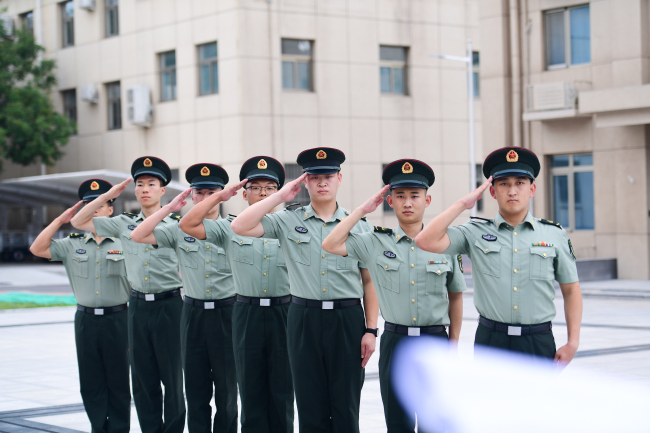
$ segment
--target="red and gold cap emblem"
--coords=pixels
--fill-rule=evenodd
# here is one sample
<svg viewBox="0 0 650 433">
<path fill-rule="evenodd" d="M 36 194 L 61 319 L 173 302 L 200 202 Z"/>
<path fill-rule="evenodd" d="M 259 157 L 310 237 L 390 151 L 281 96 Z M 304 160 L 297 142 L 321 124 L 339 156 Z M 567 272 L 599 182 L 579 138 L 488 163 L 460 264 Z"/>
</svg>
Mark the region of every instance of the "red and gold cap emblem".
<svg viewBox="0 0 650 433">
<path fill-rule="evenodd" d="M 519 157 L 516 151 L 512 150 L 511 150 L 507 153 L 506 158 L 508 162 L 517 162 Z"/>
<path fill-rule="evenodd" d="M 151 167 L 153 165 L 151 160 L 149 158 L 145 158 L 144 162 L 143 160 L 143 165 L 146 167 Z"/>
<path fill-rule="evenodd" d="M 260 159 L 257 165 L 258 169 L 266 169 L 267 167 L 267 163 L 264 159 Z"/>
<path fill-rule="evenodd" d="M 327 157 L 327 155 L 325 151 L 321 150 L 319 150 L 316 154 L 317 159 L 321 160 L 322 159 L 326 159 Z"/>
<path fill-rule="evenodd" d="M 409 162 L 405 162 L 402 167 L 402 171 L 404 174 L 408 174 L 413 172 L 413 166 Z"/>
<path fill-rule="evenodd" d="M 90 189 L 94 191 L 95 191 L 99 189 L 99 184 L 95 181 L 93 181 L 90 185 Z"/>
<path fill-rule="evenodd" d="M 210 175 L 210 171 L 208 167 L 206 166 L 204 166 L 201 170 L 200 172 L 201 176 L 208 176 Z"/>
</svg>

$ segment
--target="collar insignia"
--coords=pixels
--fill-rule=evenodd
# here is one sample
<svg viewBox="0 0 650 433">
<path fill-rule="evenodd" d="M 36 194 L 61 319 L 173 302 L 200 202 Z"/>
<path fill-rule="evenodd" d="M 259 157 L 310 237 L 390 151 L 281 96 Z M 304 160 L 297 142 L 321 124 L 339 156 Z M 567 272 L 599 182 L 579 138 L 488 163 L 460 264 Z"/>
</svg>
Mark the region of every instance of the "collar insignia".
<svg viewBox="0 0 650 433">
<path fill-rule="evenodd" d="M 384 254 L 387 257 L 392 259 L 396 258 L 396 254 L 394 252 L 390 251 L 384 251 L 383 255 Z"/>
<path fill-rule="evenodd" d="M 195 242 L 196 240 L 195 238 L 188 236 L 184 238 L 185 241 L 190 242 Z"/>
<path fill-rule="evenodd" d="M 327 155 L 325 151 L 321 150 L 319 150 L 316 154 L 317 159 L 321 160 L 322 159 L 326 159 L 327 157 Z"/>
<path fill-rule="evenodd" d="M 267 163 L 264 159 L 260 159 L 257 165 L 258 169 L 266 169 L 267 167 Z"/>
<path fill-rule="evenodd" d="M 405 162 L 402 167 L 402 171 L 404 174 L 408 174 L 413 172 L 413 167 L 409 162 Z"/>
<path fill-rule="evenodd" d="M 206 166 L 204 166 L 201 170 L 200 172 L 201 176 L 208 176 L 210 175 L 210 171 L 208 167 Z"/>
<path fill-rule="evenodd" d="M 516 151 L 512 150 L 510 150 L 507 154 L 506 156 L 507 162 L 517 162 L 519 157 Z"/>
<path fill-rule="evenodd" d="M 482 237 L 484 240 L 492 242 L 497 240 L 497 237 L 493 235 L 489 234 L 484 234 L 486 235 L 482 235 Z"/>
<path fill-rule="evenodd" d="M 122 255 L 123 253 L 123 251 L 115 250 L 110 250 L 109 249 L 108 254 L 115 254 Z"/>
<path fill-rule="evenodd" d="M 296 226 L 295 229 L 297 232 L 302 233 L 307 233 L 308 231 L 308 229 L 300 226 Z"/>
<path fill-rule="evenodd" d="M 149 158 L 145 158 L 144 162 L 143 160 L 143 165 L 146 167 L 150 167 L 152 166 L 152 162 Z"/>
<path fill-rule="evenodd" d="M 85 254 L 86 252 L 87 251 L 83 249 L 80 249 L 76 250 L 76 253 L 79 254 Z"/>
<path fill-rule="evenodd" d="M 129 224 L 128 229 L 133 230 L 135 230 L 136 226 L 132 225 L 130 225 Z"/>
<path fill-rule="evenodd" d="M 90 189 L 94 191 L 95 191 L 99 189 L 99 184 L 95 181 L 93 181 L 90 185 Z"/>
</svg>

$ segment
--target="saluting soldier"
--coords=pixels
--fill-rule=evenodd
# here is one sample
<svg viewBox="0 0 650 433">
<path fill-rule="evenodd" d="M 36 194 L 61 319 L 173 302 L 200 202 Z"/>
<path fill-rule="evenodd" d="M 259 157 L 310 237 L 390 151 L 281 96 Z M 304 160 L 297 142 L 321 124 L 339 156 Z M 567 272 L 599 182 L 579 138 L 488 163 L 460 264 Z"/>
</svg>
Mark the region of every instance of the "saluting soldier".
<svg viewBox="0 0 650 433">
<path fill-rule="evenodd" d="M 566 364 L 570 362 L 578 349 L 582 309 L 582 300 L 572 245 L 566 233 L 559 224 L 543 219 L 534 218 L 529 211 L 529 203 L 536 190 L 535 180 L 540 170 L 540 163 L 533 151 L 516 147 L 505 147 L 492 152 L 484 161 L 483 172 L 488 180 L 480 187 L 457 202 L 435 218 L 416 239 L 418 246 L 429 251 L 454 255 L 466 254 L 471 258 L 474 283 L 474 302 L 480 316 L 474 344 L 520 352 Z M 491 196 L 497 200 L 499 211 L 495 218 L 487 219 L 473 217 L 465 225 L 448 227 L 464 210 L 471 209 L 488 187 Z M 557 350 L 550 324 L 556 314 L 554 302 L 555 294 L 553 279 L 559 282 L 564 299 L 564 307 L 568 333 L 568 343 Z"/>
<path fill-rule="evenodd" d="M 415 427 L 414 414 L 407 414 L 397 399 L 391 381 L 391 361 L 394 349 L 403 338 L 426 335 L 458 341 L 463 314 L 462 293 L 467 288 L 462 272 L 461 257 L 431 253 L 422 250 L 415 245 L 414 238 L 423 230 L 423 214 L 432 201 L 427 189 L 435 182 L 434 172 L 428 165 L 418 160 L 409 159 L 395 161 L 387 165 L 381 178 L 386 186 L 356 209 L 331 232 L 323 243 L 323 248 L 330 253 L 350 257 L 366 264 L 374 282 L 382 316 L 386 321 L 381 338 L 379 366 L 381 392 L 388 433 L 400 433 L 413 432 Z M 395 212 L 399 225 L 396 230 L 380 227 L 369 233 L 350 233 L 351 229 L 363 216 L 375 211 L 383 202 L 385 194 L 391 190 L 386 199 Z"/>
<path fill-rule="evenodd" d="M 342 180 L 340 165 L 346 158 L 342 151 L 331 148 L 317 148 L 304 151 L 296 159 L 306 172 L 297 179 L 288 183 L 277 193 L 248 207 L 231 225 L 237 235 L 278 239 L 286 257 L 292 297 L 287 320 L 287 336 L 289 356 L 298 409 L 300 430 L 306 432 L 359 432 L 360 395 L 364 377 L 364 368 L 375 348 L 378 307 L 375 291 L 367 269 L 361 269 L 358 260 L 329 254 L 322 249 L 321 241 L 350 213 L 336 203 L 336 194 Z M 269 213 L 279 204 L 293 200 L 304 180 L 311 199 L 311 205 Z M 363 220 L 351 230 L 355 233 L 372 231 L 370 224 Z M 365 316 L 360 302 L 364 298 Z"/>
<path fill-rule="evenodd" d="M 127 275 L 131 288 L 129 303 L 129 342 L 133 395 L 142 433 L 180 433 L 184 430 L 185 418 L 185 407 L 180 349 L 181 283 L 176 254 L 169 248 L 155 248 L 151 245 L 137 243 L 130 237 L 134 229 L 160 208 L 160 202 L 166 186 L 171 180 L 171 171 L 164 161 L 155 157 L 149 156 L 136 159 L 131 166 L 131 174 L 135 184 L 135 195 L 142 208 L 139 214 L 126 213 L 112 218 L 104 217 L 93 217 L 95 210 L 119 196 L 131 179 L 123 181 L 85 206 L 71 221 L 77 229 L 95 232 L 100 235 L 118 238 L 122 241 L 125 250 Z M 178 219 L 168 215 L 159 225 L 176 225 Z M 165 389 L 164 404 L 161 382 Z"/>
<path fill-rule="evenodd" d="M 74 323 L 81 396 L 93 433 L 128 433 L 130 429 L 130 402 L 127 315 L 127 302 L 130 297 L 122 243 L 119 237 L 101 237 L 94 233 L 79 234 L 73 232 L 67 239 L 51 240 L 62 225 L 68 223 L 82 203 L 88 203 L 111 188 L 110 183 L 100 179 L 89 179 L 81 184 L 78 190 L 80 201 L 64 212 L 39 234 L 30 249 L 34 255 L 56 261 L 63 261 L 77 304 Z M 95 217 L 109 217 L 113 212 L 112 199 L 93 211 Z"/>
<path fill-rule="evenodd" d="M 174 250 L 180 260 L 185 293 L 181 321 L 181 349 L 184 372 L 188 414 L 188 428 L 191 433 L 227 432 L 236 433 L 238 416 L 237 401 L 237 386 L 232 336 L 232 317 L 236 294 L 230 265 L 222 247 L 183 232 L 178 224 L 163 225 L 159 224 L 171 213 L 178 212 L 186 205 L 186 198 L 192 193 L 192 203 L 198 204 L 222 190 L 229 178 L 225 170 L 218 165 L 207 163 L 192 165 L 186 171 L 185 176 L 191 188 L 181 193 L 169 204 L 161 208 L 139 225 L 132 235 L 134 241 Z M 211 220 L 220 220 L 218 206 L 211 206 L 205 217 Z M 213 395 L 216 409 L 214 421 L 210 404 Z"/>
<path fill-rule="evenodd" d="M 225 249 L 233 272 L 237 299 L 233 313 L 233 336 L 238 384 L 242 404 L 241 433 L 293 432 L 294 404 L 293 388 L 288 356 L 286 336 L 288 307 L 291 298 L 286 262 L 277 239 L 252 238 L 233 234 L 230 220 L 216 220 L 209 218 L 211 209 L 216 209 L 220 202 L 228 200 L 232 195 L 228 190 L 224 195 L 215 194 L 190 210 L 180 222 L 180 229 L 198 239 L 205 239 Z M 272 196 L 284 183 L 285 173 L 282 164 L 269 156 L 258 156 L 248 160 L 241 166 L 240 183 L 234 187 L 246 186 L 242 196 L 251 205 Z"/>
</svg>

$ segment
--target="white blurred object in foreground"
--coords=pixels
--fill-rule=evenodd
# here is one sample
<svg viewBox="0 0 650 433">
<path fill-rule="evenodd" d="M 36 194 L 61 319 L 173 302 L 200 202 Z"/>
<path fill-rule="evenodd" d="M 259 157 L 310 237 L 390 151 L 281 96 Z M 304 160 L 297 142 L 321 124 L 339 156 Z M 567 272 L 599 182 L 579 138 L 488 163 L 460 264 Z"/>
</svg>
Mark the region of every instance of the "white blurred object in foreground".
<svg viewBox="0 0 650 433">
<path fill-rule="evenodd" d="M 393 359 L 393 381 L 397 395 L 408 413 L 417 413 L 418 426 L 428 432 L 467 433 L 542 433 L 610 432 L 623 433 L 650 432 L 650 389 L 621 380 L 573 368 L 561 374 L 551 363 L 542 363 L 527 356 L 501 351 L 476 348 L 473 356 L 457 352 L 432 338 L 419 338 L 406 341 L 398 347 Z"/>
</svg>

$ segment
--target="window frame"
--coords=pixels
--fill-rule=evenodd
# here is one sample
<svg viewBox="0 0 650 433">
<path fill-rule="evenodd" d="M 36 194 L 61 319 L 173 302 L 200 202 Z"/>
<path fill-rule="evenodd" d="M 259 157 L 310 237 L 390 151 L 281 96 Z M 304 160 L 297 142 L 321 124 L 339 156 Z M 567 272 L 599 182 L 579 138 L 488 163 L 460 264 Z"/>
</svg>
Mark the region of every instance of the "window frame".
<svg viewBox="0 0 650 433">
<path fill-rule="evenodd" d="M 108 38 L 120 35 L 119 28 L 119 0 L 104 0 L 104 16 L 105 34 L 105 38 Z M 109 33 L 110 25 L 110 20 L 109 18 L 112 11 L 114 12 L 115 16 L 115 28 L 116 28 L 114 33 Z"/>
<path fill-rule="evenodd" d="M 571 67 L 587 65 L 591 65 L 591 53 L 589 62 L 573 64 L 571 62 L 571 21 L 570 12 L 571 10 L 585 7 L 589 7 L 589 20 L 591 20 L 591 11 L 589 2 L 583 4 L 551 9 L 543 11 L 543 22 L 544 36 L 543 38 L 545 46 L 544 53 L 546 70 L 552 70 L 565 69 Z M 548 27 L 547 15 L 555 13 L 560 13 L 561 11 L 563 15 L 564 33 L 564 63 L 558 64 L 550 65 L 550 33 Z M 590 36 L 590 51 L 591 49 L 591 34 Z M 590 26 L 591 28 L 591 22 L 589 22 Z"/>
<path fill-rule="evenodd" d="M 114 82 L 110 82 L 105 84 L 106 91 L 107 107 L 107 126 L 109 131 L 122 129 L 122 108 L 121 81 L 116 81 Z M 112 89 L 116 86 L 119 88 L 118 97 L 112 96 Z M 116 104 L 117 112 L 120 115 L 115 118 L 113 117 L 115 113 L 114 108 L 114 104 Z"/>
<path fill-rule="evenodd" d="M 159 62 L 158 62 L 160 70 L 159 72 L 160 88 L 160 102 L 164 102 L 173 101 L 177 100 L 177 74 L 176 49 L 170 50 L 164 52 L 158 53 Z M 164 81 L 163 76 L 169 72 L 173 78 L 173 81 L 171 85 L 171 97 L 167 99 L 164 98 Z M 170 53 L 174 53 L 174 66 L 165 66 L 164 63 L 165 56 Z"/>
<path fill-rule="evenodd" d="M 549 155 L 547 159 L 548 175 L 548 180 L 547 184 L 549 189 L 548 199 L 551 218 L 556 221 L 554 181 L 554 176 L 567 176 L 567 182 L 568 219 L 569 223 L 568 227 L 562 227 L 568 232 L 578 231 L 582 232 L 595 231 L 595 202 L 594 205 L 594 228 L 586 229 L 577 229 L 575 218 L 575 184 L 574 173 L 589 172 L 594 173 L 593 153 L 585 152 L 586 153 L 562 154 Z M 558 156 L 569 156 L 569 165 L 562 167 L 552 167 L 552 158 Z M 574 156 L 592 155 L 592 165 L 574 165 Z"/>
<path fill-rule="evenodd" d="M 218 64 L 219 60 L 218 41 L 214 41 L 197 45 L 198 73 L 198 96 L 207 96 L 217 94 L 219 93 L 219 87 L 220 81 Z M 201 68 L 204 66 L 208 66 L 210 71 L 209 78 L 210 76 L 210 91 L 206 93 L 202 93 L 201 72 Z M 201 59 L 201 47 L 213 44 L 216 46 L 216 56 L 211 58 L 205 59 Z M 217 72 L 217 82 L 216 89 L 213 88 L 213 73 L 215 68 Z"/>
<path fill-rule="evenodd" d="M 74 0 L 70 0 L 59 3 L 59 8 L 61 20 L 61 40 L 62 48 L 70 47 L 75 45 L 74 18 Z M 71 16 L 67 16 L 66 11 L 66 5 L 72 2 L 72 11 L 73 11 Z M 72 29 L 71 38 L 68 31 L 67 23 L 70 23 Z"/>
<path fill-rule="evenodd" d="M 34 11 L 32 10 L 33 11 L 28 11 L 21 14 L 19 16 L 22 31 L 28 32 L 31 37 L 34 37 L 34 20 L 33 22 Z M 27 22 L 31 22 L 31 26 L 26 26 Z"/>
<path fill-rule="evenodd" d="M 281 81 L 282 91 L 297 92 L 314 92 L 314 70 L 313 65 L 314 41 L 309 39 L 281 38 Z M 311 54 L 307 55 L 291 54 L 286 54 L 282 52 L 282 41 L 289 40 L 306 41 L 310 43 L 310 50 Z M 309 73 L 309 84 L 307 89 L 301 88 L 298 87 L 298 65 L 299 63 L 307 64 Z M 293 63 L 293 87 L 291 88 L 284 87 L 283 63 L 288 62 Z"/>
<path fill-rule="evenodd" d="M 77 98 L 77 93 L 75 88 L 71 88 L 73 89 L 69 89 L 61 90 L 60 92 L 63 110 L 63 114 L 70 120 L 75 123 L 75 135 L 76 133 L 76 129 L 78 109 Z M 74 107 L 71 107 L 65 103 L 68 99 L 65 96 L 73 94 L 74 92 Z"/>
<path fill-rule="evenodd" d="M 405 96 L 409 96 L 408 64 L 409 58 L 409 46 L 385 45 L 380 45 L 379 48 L 380 55 L 379 56 L 380 90 L 381 95 Z M 399 48 L 404 50 L 404 61 L 390 60 L 381 60 L 381 47 Z M 381 68 L 389 68 L 390 72 L 390 84 L 391 88 L 390 92 L 384 92 L 381 88 Z M 395 92 L 394 69 L 403 69 L 403 92 Z"/>
</svg>

